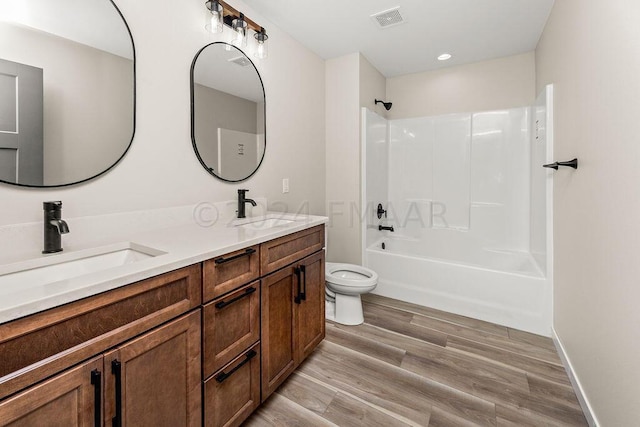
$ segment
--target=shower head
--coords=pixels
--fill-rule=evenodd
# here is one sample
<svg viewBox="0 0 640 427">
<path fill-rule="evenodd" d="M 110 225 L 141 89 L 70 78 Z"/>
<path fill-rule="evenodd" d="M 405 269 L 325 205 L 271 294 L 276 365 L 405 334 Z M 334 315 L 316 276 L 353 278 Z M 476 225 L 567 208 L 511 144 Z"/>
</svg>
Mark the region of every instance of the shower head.
<svg viewBox="0 0 640 427">
<path fill-rule="evenodd" d="M 385 102 L 381 100 L 375 99 L 375 104 L 382 103 L 387 111 L 389 111 L 392 107 L 392 102 Z"/>
</svg>

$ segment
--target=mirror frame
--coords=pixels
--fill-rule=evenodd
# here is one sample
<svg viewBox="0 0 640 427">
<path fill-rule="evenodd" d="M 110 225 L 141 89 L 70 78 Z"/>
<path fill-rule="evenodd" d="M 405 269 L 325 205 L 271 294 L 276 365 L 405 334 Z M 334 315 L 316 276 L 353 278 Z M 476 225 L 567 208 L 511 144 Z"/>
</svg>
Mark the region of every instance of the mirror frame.
<svg viewBox="0 0 640 427">
<path fill-rule="evenodd" d="M 263 79 L 254 63 L 245 52 L 233 45 L 225 42 L 218 41 L 206 45 L 197 52 L 192 62 L 190 74 L 191 117 L 191 133 L 192 145 L 197 158 L 206 171 L 213 176 L 225 182 L 234 183 L 245 181 L 253 176 L 258 170 L 262 164 L 265 158 L 267 142 L 266 101 L 266 96 Z M 260 160 L 254 170 L 247 176 L 238 180 L 234 180 L 226 179 L 216 174 L 203 160 L 198 150 L 195 135 L 195 83 L 194 74 L 196 63 L 201 53 L 207 48 L 217 44 L 228 46 L 236 50 L 249 60 L 259 79 L 262 89 L 262 93 L 264 101 L 264 149 Z"/>
<path fill-rule="evenodd" d="M 132 129 L 131 140 L 124 151 L 115 162 L 104 170 L 94 175 L 84 179 L 70 183 L 51 185 L 35 185 L 23 184 L 1 180 L 0 183 L 26 188 L 58 188 L 81 184 L 99 177 L 112 170 L 125 156 L 128 152 L 132 144 L 136 131 L 137 90 L 136 59 L 136 52 L 134 40 L 128 23 L 120 10 L 113 0 L 105 0 L 110 2 L 122 20 L 129 36 L 131 43 L 133 59 L 133 102 Z"/>
</svg>

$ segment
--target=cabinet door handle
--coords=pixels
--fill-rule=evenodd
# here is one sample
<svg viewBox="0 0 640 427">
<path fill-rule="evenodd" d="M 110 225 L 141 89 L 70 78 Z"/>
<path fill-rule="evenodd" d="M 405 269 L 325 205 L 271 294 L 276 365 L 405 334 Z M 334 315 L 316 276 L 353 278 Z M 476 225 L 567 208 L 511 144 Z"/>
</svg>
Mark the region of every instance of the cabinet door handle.
<svg viewBox="0 0 640 427">
<path fill-rule="evenodd" d="M 246 354 L 246 358 L 239 364 L 227 373 L 223 371 L 215 377 L 215 378 L 218 383 L 222 383 L 248 362 L 254 357 L 258 354 L 253 350 L 251 350 Z"/>
<path fill-rule="evenodd" d="M 294 299 L 295 304 L 301 304 L 302 289 L 301 288 L 302 284 L 301 275 L 301 270 L 298 266 L 294 268 L 294 271 L 297 277 L 297 294 Z"/>
<path fill-rule="evenodd" d="M 252 287 L 245 289 L 244 293 L 231 299 L 227 301 L 221 301 L 215 304 L 216 309 L 221 309 L 249 295 L 250 295 L 256 291 L 256 287 Z"/>
<path fill-rule="evenodd" d="M 112 419 L 112 427 L 121 427 L 122 423 L 122 386 L 121 369 L 122 371 L 121 363 L 117 360 L 113 360 L 111 366 L 112 364 L 112 373 L 115 377 L 115 415 Z"/>
<path fill-rule="evenodd" d="M 248 248 L 244 252 L 227 258 L 221 257 L 215 259 L 214 261 L 216 265 L 218 265 L 233 261 L 240 258 L 245 256 L 249 256 L 255 253 L 257 251 L 256 250 L 252 248 Z"/>
<path fill-rule="evenodd" d="M 101 412 L 102 398 L 101 392 L 102 388 L 102 373 L 96 369 L 91 372 L 91 383 L 94 387 L 94 425 L 97 427 L 101 427 L 102 416 Z"/>
<path fill-rule="evenodd" d="M 302 288 L 302 292 L 300 294 L 300 298 L 302 301 L 306 301 L 306 266 L 304 265 L 300 265 L 300 269 L 303 276 Z"/>
</svg>

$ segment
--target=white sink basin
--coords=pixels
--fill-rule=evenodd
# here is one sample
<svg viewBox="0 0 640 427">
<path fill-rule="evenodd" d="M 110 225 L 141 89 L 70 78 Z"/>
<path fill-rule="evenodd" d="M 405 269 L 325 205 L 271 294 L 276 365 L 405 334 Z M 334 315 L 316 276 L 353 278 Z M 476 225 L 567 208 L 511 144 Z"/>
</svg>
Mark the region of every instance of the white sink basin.
<svg viewBox="0 0 640 427">
<path fill-rule="evenodd" d="M 145 260 L 166 253 L 162 251 L 129 242 L 125 242 L 107 246 L 79 251 L 46 256 L 39 258 L 0 267 L 0 296 L 18 289 L 23 290 L 61 281 Z"/>
<path fill-rule="evenodd" d="M 232 224 L 232 226 L 248 230 L 263 230 L 288 225 L 300 220 L 295 215 L 279 214 L 269 214 L 271 215 L 235 220 Z"/>
</svg>

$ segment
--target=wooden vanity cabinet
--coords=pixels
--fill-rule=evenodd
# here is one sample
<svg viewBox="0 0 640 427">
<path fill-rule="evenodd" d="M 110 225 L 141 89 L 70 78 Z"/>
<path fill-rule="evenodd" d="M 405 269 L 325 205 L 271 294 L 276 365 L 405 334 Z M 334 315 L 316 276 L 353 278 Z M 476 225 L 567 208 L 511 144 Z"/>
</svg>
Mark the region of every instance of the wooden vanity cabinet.
<svg viewBox="0 0 640 427">
<path fill-rule="evenodd" d="M 313 350 L 324 337 L 324 229 L 321 225 L 193 265 L 0 325 L 0 426 L 190 426 L 226 427 L 239 426 L 287 377 Z"/>
<path fill-rule="evenodd" d="M 325 337 L 325 301 L 324 297 L 325 259 L 323 248 L 324 244 L 324 226 L 320 226 L 264 244 L 273 247 L 290 248 L 281 252 L 290 260 L 295 259 L 294 263 L 275 272 L 262 279 L 262 302 L 261 306 L 262 328 L 262 401 L 266 400 L 277 388 L 313 350 Z M 276 256 L 262 266 L 280 265 Z M 301 259 L 291 255 L 294 249 L 298 254 L 313 253 Z M 261 247 L 261 254 L 266 251 Z"/>
<path fill-rule="evenodd" d="M 164 274 L 40 313 L 0 325 L 0 400 L 0 426 L 101 426 L 155 426 L 159 425 L 196 426 L 201 424 L 201 268 L 197 265 Z"/>
</svg>

